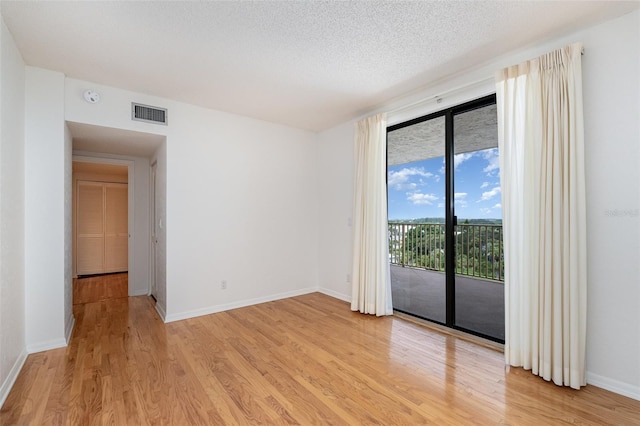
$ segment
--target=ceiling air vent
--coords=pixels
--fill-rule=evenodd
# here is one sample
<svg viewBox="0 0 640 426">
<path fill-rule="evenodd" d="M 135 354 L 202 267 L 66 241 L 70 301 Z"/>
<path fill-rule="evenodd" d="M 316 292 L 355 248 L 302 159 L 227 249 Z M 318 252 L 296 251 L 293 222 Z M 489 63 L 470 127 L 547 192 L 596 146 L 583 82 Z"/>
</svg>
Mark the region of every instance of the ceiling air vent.
<svg viewBox="0 0 640 426">
<path fill-rule="evenodd" d="M 158 124 L 167 125 L 167 109 L 154 107 L 135 103 L 132 103 L 132 120 Z"/>
</svg>

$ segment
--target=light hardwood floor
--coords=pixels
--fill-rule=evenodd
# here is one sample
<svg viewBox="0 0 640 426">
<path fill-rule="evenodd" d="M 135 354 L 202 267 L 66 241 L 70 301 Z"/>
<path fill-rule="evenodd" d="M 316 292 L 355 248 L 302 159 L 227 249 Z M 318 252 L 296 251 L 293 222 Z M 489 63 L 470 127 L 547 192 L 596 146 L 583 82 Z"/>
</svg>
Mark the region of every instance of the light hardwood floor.
<svg viewBox="0 0 640 426">
<path fill-rule="evenodd" d="M 73 304 L 81 304 L 94 302 L 102 300 L 115 298 L 128 297 L 128 272 L 93 276 L 82 278 L 73 278 Z"/>
<path fill-rule="evenodd" d="M 549 424 L 640 425 L 640 402 L 589 386 L 580 391 L 558 387 L 519 369 L 505 370 L 502 353 L 395 317 L 378 318 L 350 312 L 347 303 L 316 293 L 167 324 L 163 324 L 154 310 L 153 300 L 147 297 L 120 298 L 75 306 L 76 326 L 69 347 L 30 355 L 0 414 L 0 424 L 132 424 L 235 424 L 357 424 L 410 425 L 431 423 L 440 425 L 489 424 L 538 425 Z"/>
</svg>

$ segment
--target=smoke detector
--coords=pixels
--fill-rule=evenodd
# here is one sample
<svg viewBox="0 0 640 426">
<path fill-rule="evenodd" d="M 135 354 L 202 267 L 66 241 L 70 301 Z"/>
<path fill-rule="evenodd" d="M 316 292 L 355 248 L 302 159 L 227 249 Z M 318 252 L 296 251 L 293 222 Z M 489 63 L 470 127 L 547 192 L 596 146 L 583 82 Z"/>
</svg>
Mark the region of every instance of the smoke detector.
<svg viewBox="0 0 640 426">
<path fill-rule="evenodd" d="M 83 96 L 86 102 L 93 104 L 98 103 L 100 100 L 100 95 L 96 91 L 90 90 L 86 90 L 83 94 Z"/>
</svg>

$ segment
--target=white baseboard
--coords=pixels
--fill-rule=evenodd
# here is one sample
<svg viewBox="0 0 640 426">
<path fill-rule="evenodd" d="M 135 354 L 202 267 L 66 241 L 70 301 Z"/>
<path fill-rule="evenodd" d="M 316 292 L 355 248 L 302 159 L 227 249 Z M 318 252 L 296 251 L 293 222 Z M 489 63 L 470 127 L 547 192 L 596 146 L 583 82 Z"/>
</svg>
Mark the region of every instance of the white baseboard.
<svg viewBox="0 0 640 426">
<path fill-rule="evenodd" d="M 156 311 L 159 315 L 163 322 L 167 322 L 166 318 L 166 314 L 165 310 L 161 307 L 159 303 L 156 301 L 155 305 L 155 309 Z"/>
<path fill-rule="evenodd" d="M 70 341 L 71 337 L 75 324 L 75 316 L 71 315 L 67 328 L 65 331 L 65 338 L 66 344 L 67 346 Z"/>
<path fill-rule="evenodd" d="M 640 386 L 637 386 L 612 379 L 592 373 L 588 372 L 587 371 L 586 376 L 588 384 L 631 398 L 635 399 L 640 401 Z"/>
<path fill-rule="evenodd" d="M 150 294 L 149 290 L 145 289 L 133 289 L 133 291 L 127 295 L 130 297 L 143 296 L 151 295 Z"/>
<path fill-rule="evenodd" d="M 34 353 L 41 352 L 48 350 L 56 349 L 67 346 L 67 342 L 64 337 L 63 338 L 55 339 L 27 346 L 27 352 L 30 354 Z"/>
<path fill-rule="evenodd" d="M 330 289 L 324 288 L 319 288 L 318 290 L 319 292 L 346 302 L 351 304 L 351 297 L 352 296 L 341 293 L 335 291 Z"/>
<path fill-rule="evenodd" d="M 315 292 L 320 290 L 317 288 L 313 287 L 276 294 L 258 298 L 243 300 L 226 304 L 216 305 L 204 308 L 168 315 L 164 318 L 166 323 L 202 316 L 234 309 L 273 301 Z"/>
<path fill-rule="evenodd" d="M 12 388 L 27 358 L 27 353 L 26 349 L 23 349 L 10 370 L 8 375 L 4 381 L 0 386 L 0 407 L 1 409 Z"/>
</svg>

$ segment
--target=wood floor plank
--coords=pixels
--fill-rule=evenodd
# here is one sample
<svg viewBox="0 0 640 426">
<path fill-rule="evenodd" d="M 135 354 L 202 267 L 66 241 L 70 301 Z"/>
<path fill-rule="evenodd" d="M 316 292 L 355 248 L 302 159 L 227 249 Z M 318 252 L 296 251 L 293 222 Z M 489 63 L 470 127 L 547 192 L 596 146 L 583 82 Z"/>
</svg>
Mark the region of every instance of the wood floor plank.
<svg viewBox="0 0 640 426">
<path fill-rule="evenodd" d="M 73 304 L 81 304 L 90 303 L 102 300 L 117 298 L 128 297 L 128 273 L 123 273 L 109 274 L 77 278 L 73 278 L 72 289 Z"/>
<path fill-rule="evenodd" d="M 395 317 L 378 318 L 351 312 L 347 303 L 315 293 L 167 324 L 158 318 L 153 300 L 147 297 L 101 298 L 96 302 L 74 305 L 76 328 L 67 348 L 30 355 L 0 413 L 0 424 L 104 424 L 108 425 L 197 424 L 295 424 L 302 425 L 325 424 L 442 425 L 491 424 L 536 425 L 544 424 L 623 425 L 640 424 L 640 402 L 589 385 L 580 391 L 555 386 L 521 369 L 505 368 L 503 355 L 496 350 Z"/>
</svg>

